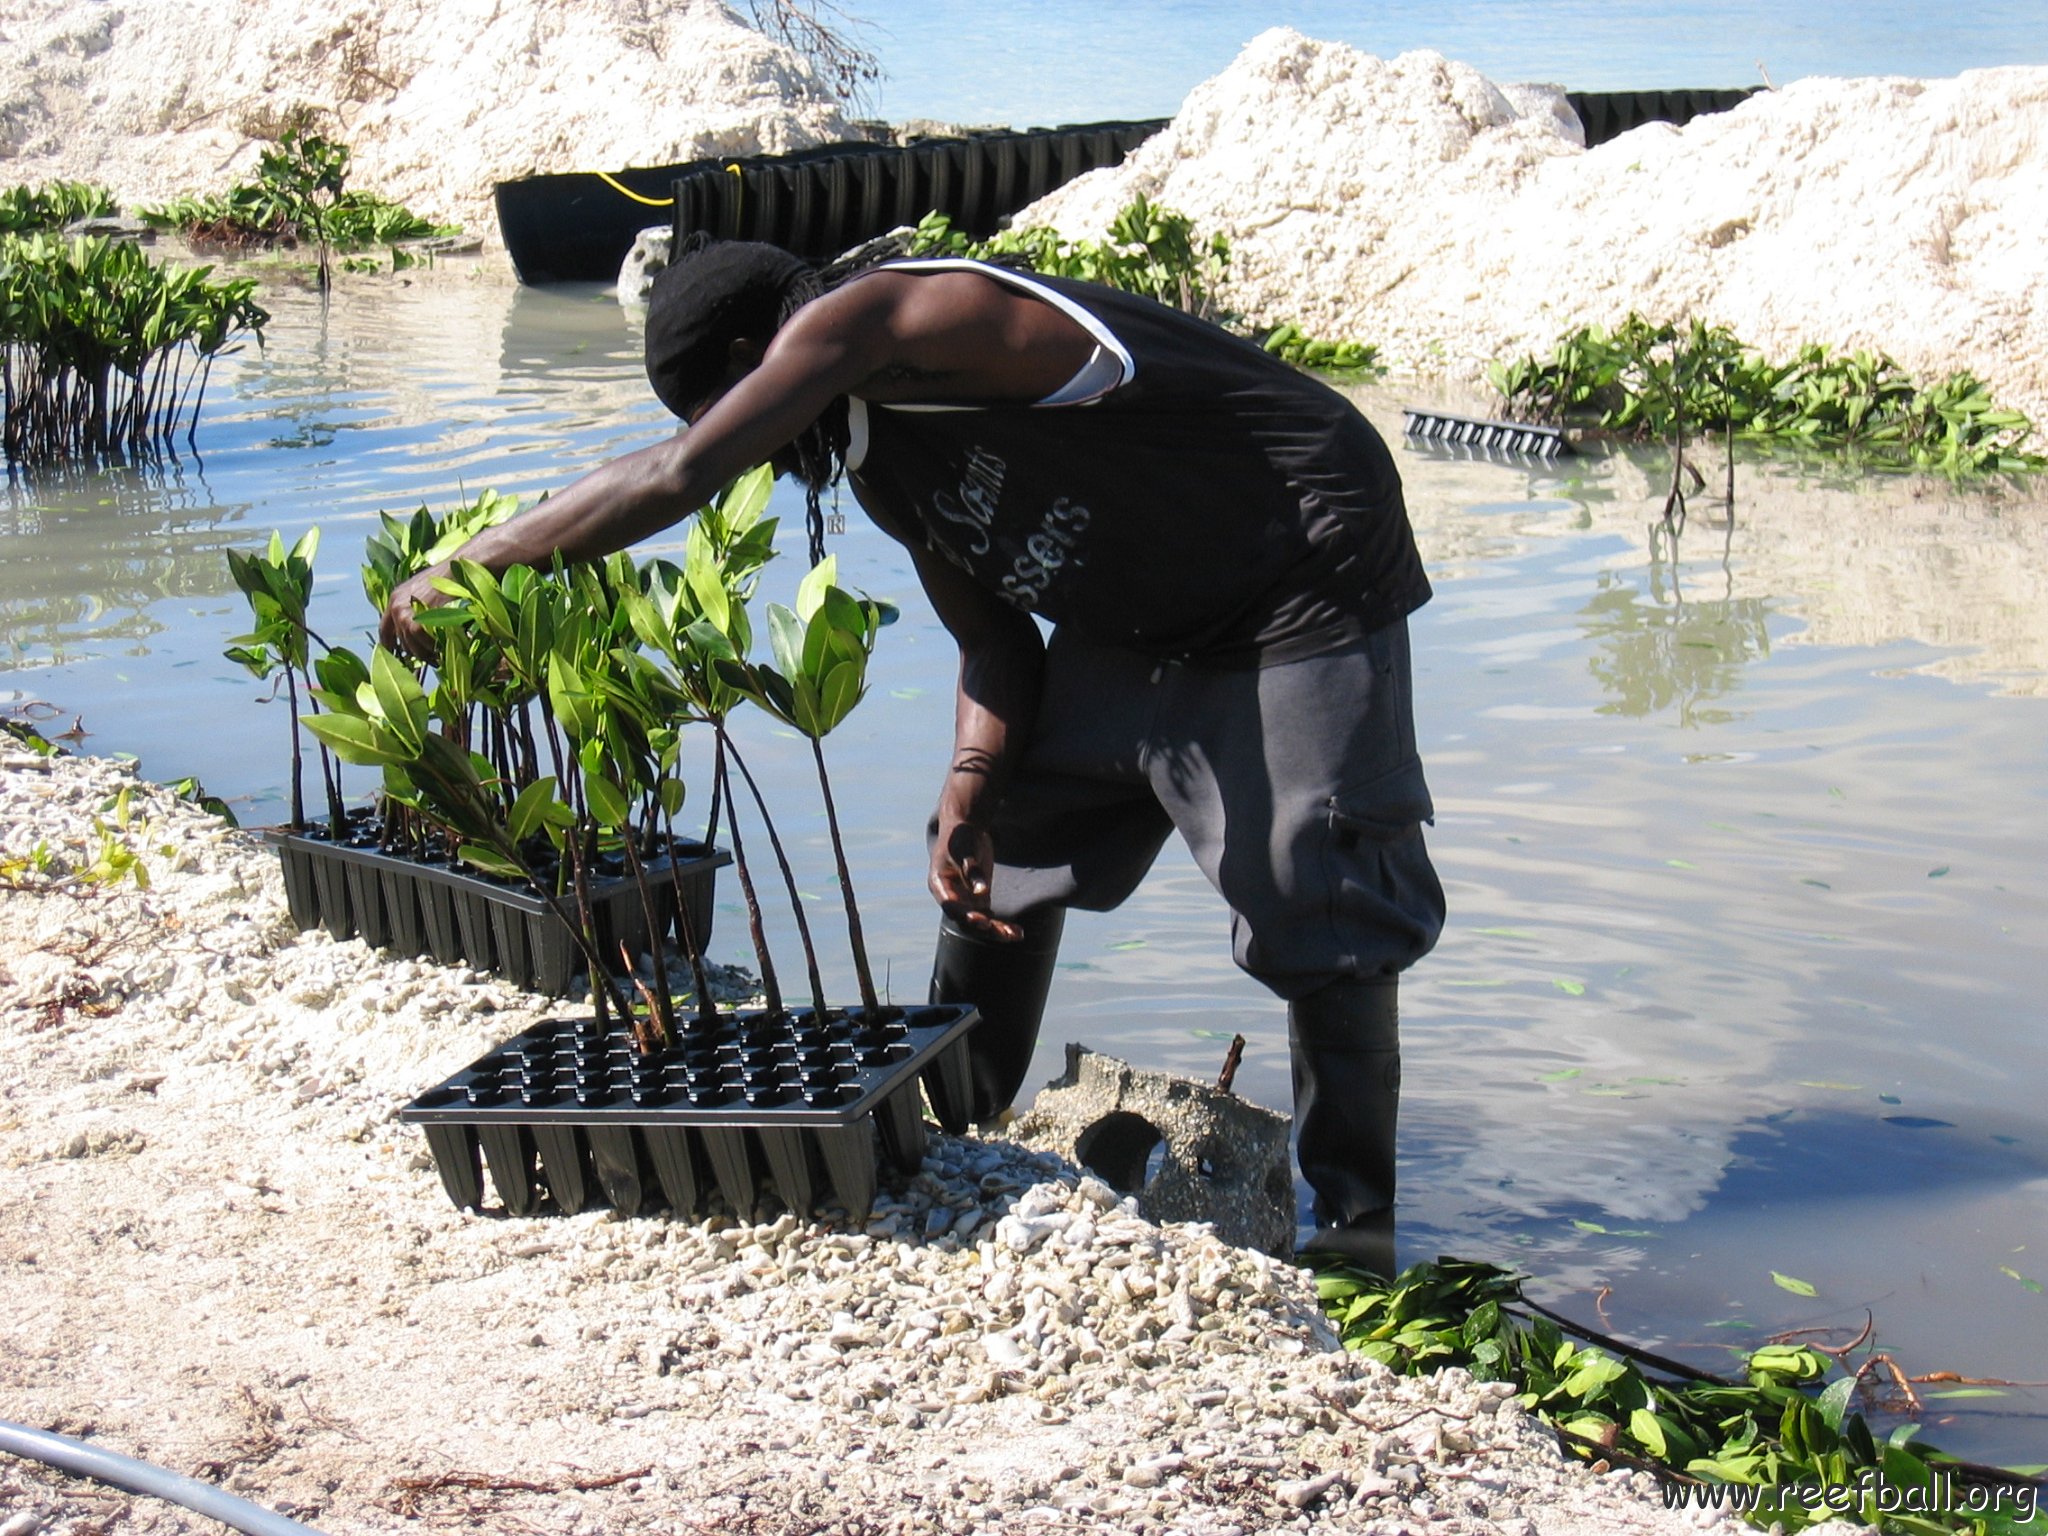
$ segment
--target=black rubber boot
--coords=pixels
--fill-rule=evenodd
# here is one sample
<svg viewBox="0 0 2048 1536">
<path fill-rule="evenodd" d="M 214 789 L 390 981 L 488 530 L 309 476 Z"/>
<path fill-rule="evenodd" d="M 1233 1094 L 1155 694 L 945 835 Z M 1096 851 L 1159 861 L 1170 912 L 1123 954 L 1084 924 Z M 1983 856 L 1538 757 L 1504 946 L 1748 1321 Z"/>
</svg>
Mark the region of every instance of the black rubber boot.
<svg viewBox="0 0 2048 1536">
<path fill-rule="evenodd" d="M 1024 931 L 1022 939 L 1006 942 L 974 934 L 943 918 L 936 947 L 930 1001 L 973 1003 L 982 1019 L 967 1037 L 973 1088 L 973 1119 L 977 1124 L 992 1121 L 1013 1103 L 1029 1069 L 1056 961 L 1065 914 L 1064 906 L 1039 906 L 1014 920 Z"/>
<path fill-rule="evenodd" d="M 1393 1217 L 1400 1067 L 1396 978 L 1341 979 L 1289 1005 L 1289 1032 L 1298 1162 L 1314 1194 L 1315 1234 L 1301 1246 L 1301 1252 L 1331 1254 L 1387 1277 L 1394 1271 Z"/>
</svg>

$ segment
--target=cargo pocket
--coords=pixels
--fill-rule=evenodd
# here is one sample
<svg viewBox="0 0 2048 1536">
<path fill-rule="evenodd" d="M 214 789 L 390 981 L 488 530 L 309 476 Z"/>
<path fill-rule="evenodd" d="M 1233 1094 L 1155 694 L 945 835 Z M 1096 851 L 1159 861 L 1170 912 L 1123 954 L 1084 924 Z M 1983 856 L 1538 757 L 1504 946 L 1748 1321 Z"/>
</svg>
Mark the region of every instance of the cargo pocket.
<svg viewBox="0 0 2048 1536">
<path fill-rule="evenodd" d="M 1436 942 L 1444 921 L 1444 895 L 1421 833 L 1422 824 L 1433 821 L 1434 810 L 1419 757 L 1411 756 L 1398 766 L 1329 800 L 1327 856 L 1329 871 L 1331 945 L 1344 960 L 1339 971 L 1358 976 L 1394 975 L 1427 953 Z"/>
<path fill-rule="evenodd" d="M 1391 844 L 1414 834 L 1423 823 L 1433 824 L 1434 810 L 1419 756 L 1411 758 L 1358 788 L 1333 795 L 1327 804 L 1333 844 L 1342 849 Z"/>
</svg>

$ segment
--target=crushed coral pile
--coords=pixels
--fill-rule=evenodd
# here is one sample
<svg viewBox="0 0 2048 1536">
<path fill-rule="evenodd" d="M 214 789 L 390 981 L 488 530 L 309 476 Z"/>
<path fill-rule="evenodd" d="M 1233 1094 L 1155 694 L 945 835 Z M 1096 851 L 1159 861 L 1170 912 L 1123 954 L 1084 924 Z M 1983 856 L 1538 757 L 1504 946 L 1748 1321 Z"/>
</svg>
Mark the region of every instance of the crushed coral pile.
<svg viewBox="0 0 2048 1536">
<path fill-rule="evenodd" d="M 1506 1394 L 1462 1375 L 1403 1381 L 1336 1347 L 1305 1274 L 1192 1227 L 1153 1226 L 1103 1183 L 1009 1144 L 937 1137 L 923 1173 L 888 1190 L 863 1229 L 830 1220 L 510 1219 L 451 1208 L 416 1132 L 391 1118 L 405 1098 L 551 1007 L 486 979 L 290 930 L 272 854 L 105 760 L 0 767 L 0 1035 L 0 1391 L 11 1417 L 210 1478 L 338 1536 L 389 1530 L 400 1520 L 572 1533 L 1241 1533 L 1282 1528 L 1562 1536 L 1694 1529 L 1708 1517 L 1664 1513 L 1642 1477 L 1570 1466 Z M 212 1530 L 211 1523 L 23 1465 L 6 1468 L 0 1494 L 29 1531 L 122 1520 L 156 1532 Z M 143 855 L 149 888 L 68 881 L 103 845 L 99 822 Z M 125 832 L 108 807 L 124 786 L 132 791 Z"/>
<path fill-rule="evenodd" d="M 251 174 L 265 142 L 296 121 L 353 146 L 352 182 L 434 217 L 489 232 L 493 182 L 531 174 L 672 163 L 721 154 L 776 153 L 854 136 L 844 115 L 803 59 L 743 25 L 717 0 L 652 5 L 593 0 L 388 0 L 374 6 L 335 5 L 324 0 L 151 0 L 148 5 L 78 4 L 73 0 L 0 0 L 0 184 L 67 177 L 110 184 L 127 203 L 220 189 Z"/>
<path fill-rule="evenodd" d="M 1490 360 L 1548 348 L 1566 331 L 1640 312 L 1655 320 L 1718 322 L 1775 356 L 1808 342 L 1883 350 L 1923 377 L 1967 369 L 1992 384 L 2000 400 L 2048 426 L 2048 242 L 2040 238 L 2041 188 L 2048 185 L 2048 66 L 1977 70 L 1949 80 L 1809 78 L 1679 128 L 1649 124 L 1589 151 L 1557 89 L 1498 86 L 1470 67 L 1424 51 L 1388 60 L 1277 28 L 1254 39 L 1228 69 L 1192 92 L 1171 125 L 1118 167 L 1073 181 L 1017 218 L 1093 237 L 1139 192 L 1230 238 L 1234 259 L 1220 298 L 1262 325 L 1294 320 L 1316 335 L 1373 342 L 1403 367 L 1475 377 Z"/>
</svg>

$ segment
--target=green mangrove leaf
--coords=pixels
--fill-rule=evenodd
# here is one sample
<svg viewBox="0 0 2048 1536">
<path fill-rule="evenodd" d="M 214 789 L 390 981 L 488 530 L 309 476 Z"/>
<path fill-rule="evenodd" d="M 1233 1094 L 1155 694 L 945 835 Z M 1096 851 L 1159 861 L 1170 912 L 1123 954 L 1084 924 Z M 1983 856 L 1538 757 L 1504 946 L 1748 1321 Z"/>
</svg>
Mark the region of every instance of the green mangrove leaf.
<svg viewBox="0 0 2048 1536">
<path fill-rule="evenodd" d="M 524 878 L 527 872 L 517 863 L 492 847 L 481 843 L 465 842 L 458 847 L 457 856 L 463 861 L 488 874 L 510 879 Z"/>
<path fill-rule="evenodd" d="M 836 584 L 837 576 L 836 555 L 828 555 L 810 570 L 800 582 L 795 601 L 795 613 L 807 626 L 823 606 L 826 592 Z"/>
<path fill-rule="evenodd" d="M 587 773 L 584 782 L 584 789 L 592 815 L 600 824 L 615 829 L 624 828 L 630 816 L 630 805 L 624 791 L 608 775 Z"/>
<path fill-rule="evenodd" d="M 1809 1298 L 1817 1297 L 1817 1290 L 1811 1283 L 1772 1270 L 1771 1275 L 1773 1281 L 1778 1287 L 1794 1294 Z"/>
<path fill-rule="evenodd" d="M 772 603 L 767 606 L 769 638 L 776 667 L 785 675 L 795 677 L 804 674 L 805 623 L 796 612 L 782 604 Z"/>
<path fill-rule="evenodd" d="M 329 713 L 305 718 L 301 724 L 345 762 L 361 766 L 379 766 L 406 763 L 413 756 L 387 729 L 377 722 L 359 717 Z"/>
<path fill-rule="evenodd" d="M 428 724 L 428 704 L 417 679 L 408 668 L 381 645 L 373 651 L 370 663 L 370 679 L 382 717 L 408 757 L 418 756 Z"/>
<path fill-rule="evenodd" d="M 567 806 L 560 803 L 556 795 L 557 781 L 552 775 L 535 780 L 520 792 L 507 815 L 507 829 L 514 843 L 524 843 L 537 833 L 547 830 L 551 835 L 562 826 L 551 814 L 557 806 L 568 815 L 569 823 L 573 825 L 573 815 Z"/>
</svg>

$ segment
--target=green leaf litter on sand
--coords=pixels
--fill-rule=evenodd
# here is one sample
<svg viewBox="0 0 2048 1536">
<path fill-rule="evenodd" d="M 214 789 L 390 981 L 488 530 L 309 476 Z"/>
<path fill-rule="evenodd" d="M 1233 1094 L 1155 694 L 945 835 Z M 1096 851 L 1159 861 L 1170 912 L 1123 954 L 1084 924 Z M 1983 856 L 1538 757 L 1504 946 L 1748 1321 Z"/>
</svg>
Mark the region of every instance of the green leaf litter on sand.
<svg viewBox="0 0 2048 1536">
<path fill-rule="evenodd" d="M 1583 996 L 1586 989 L 1584 983 L 1574 980 L 1559 978 L 1554 978 L 1553 986 L 1571 996 Z"/>
<path fill-rule="evenodd" d="M 1129 939 L 1110 944 L 1107 948 L 1117 951 L 1126 951 L 1146 947 L 1147 941 L 1143 939 Z"/>
<path fill-rule="evenodd" d="M 1582 1068 L 1573 1067 L 1559 1070 L 1539 1076 L 1536 1080 L 1540 1082 L 1560 1082 L 1577 1078 L 1582 1075 Z"/>
<path fill-rule="evenodd" d="M 1850 1092 L 1862 1091 L 1861 1085 L 1825 1080 L 1800 1080 L 1797 1085 L 1808 1088 L 1833 1091 Z"/>
<path fill-rule="evenodd" d="M 1929 870 L 1927 874 L 1927 878 L 1940 878 L 1949 874 L 1952 866 L 1942 865 Z"/>
<path fill-rule="evenodd" d="M 1810 1298 L 1817 1297 L 1817 1289 L 1811 1283 L 1772 1270 L 1771 1276 L 1775 1284 L 1782 1289 L 1797 1295 Z"/>
</svg>

